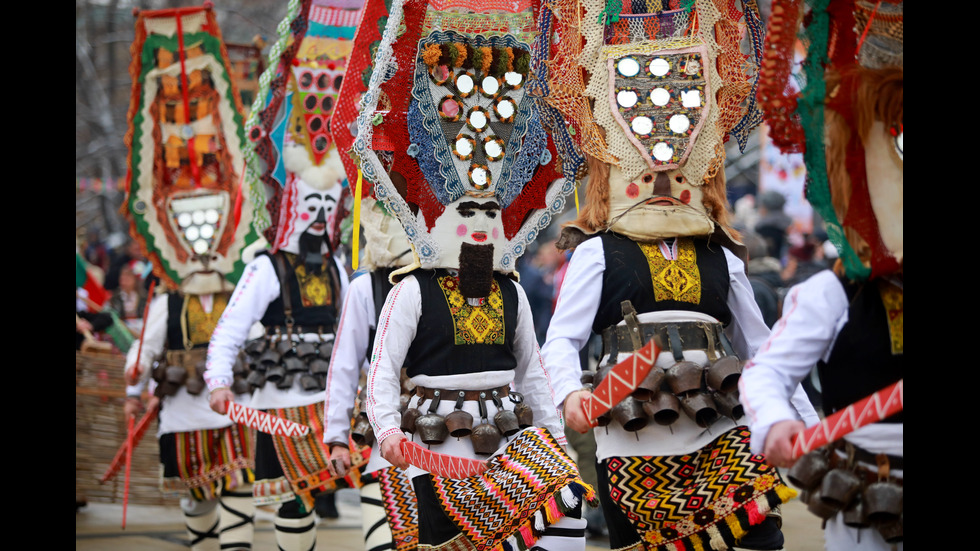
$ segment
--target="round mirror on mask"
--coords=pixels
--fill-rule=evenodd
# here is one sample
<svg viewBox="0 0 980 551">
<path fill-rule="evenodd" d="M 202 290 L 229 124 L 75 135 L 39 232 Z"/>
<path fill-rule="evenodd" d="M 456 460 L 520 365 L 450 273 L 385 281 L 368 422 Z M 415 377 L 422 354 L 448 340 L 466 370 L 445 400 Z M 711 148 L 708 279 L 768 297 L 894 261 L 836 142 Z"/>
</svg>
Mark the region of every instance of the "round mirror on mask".
<svg viewBox="0 0 980 551">
<path fill-rule="evenodd" d="M 640 67 L 639 63 L 635 58 L 629 57 L 624 57 L 617 62 L 617 70 L 619 74 L 625 77 L 635 77 L 640 71 Z"/>
<path fill-rule="evenodd" d="M 653 120 L 650 117 L 643 116 L 633 118 L 631 122 L 631 127 L 634 132 L 640 135 L 648 135 L 652 133 L 654 126 Z"/>
<path fill-rule="evenodd" d="M 653 105 L 660 107 L 666 106 L 670 102 L 671 98 L 671 94 L 667 89 L 663 88 L 656 88 L 650 91 L 650 99 Z"/>
<path fill-rule="evenodd" d="M 514 102 L 510 99 L 505 97 L 499 99 L 494 105 L 495 115 L 500 122 L 508 123 L 513 122 L 516 109 Z"/>
<path fill-rule="evenodd" d="M 465 73 L 456 78 L 456 87 L 460 95 L 465 98 L 470 96 L 473 92 L 475 88 L 475 82 L 472 75 Z"/>
<path fill-rule="evenodd" d="M 617 102 L 620 107 L 628 109 L 634 107 L 638 102 L 638 96 L 636 92 L 632 90 L 622 90 L 617 93 Z"/>
<path fill-rule="evenodd" d="M 655 58 L 650 62 L 649 69 L 650 73 L 655 77 L 666 77 L 670 72 L 670 64 L 665 58 Z"/>
</svg>

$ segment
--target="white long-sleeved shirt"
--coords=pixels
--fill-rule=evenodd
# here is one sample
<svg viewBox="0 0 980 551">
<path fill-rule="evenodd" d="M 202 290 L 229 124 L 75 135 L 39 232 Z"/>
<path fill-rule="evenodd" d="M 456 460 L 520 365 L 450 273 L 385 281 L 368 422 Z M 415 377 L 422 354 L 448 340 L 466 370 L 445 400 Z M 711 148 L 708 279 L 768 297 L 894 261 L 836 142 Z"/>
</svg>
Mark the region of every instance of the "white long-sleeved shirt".
<svg viewBox="0 0 980 551">
<path fill-rule="evenodd" d="M 221 387 L 230 387 L 233 377 L 232 369 L 240 349 L 248 338 L 250 328 L 263 317 L 269 305 L 281 295 L 280 283 L 271 259 L 266 255 L 260 255 L 247 265 L 218 324 L 213 332 L 208 351 L 205 379 L 209 390 Z M 300 384 L 300 377 L 296 377 L 290 389 L 280 389 L 273 384 L 267 384 L 253 392 L 251 406 L 260 409 L 299 407 L 321 402 L 324 398 L 322 391 L 303 389 Z M 345 269 L 338 259 L 334 258 L 341 278 L 341 296 L 337 298 L 337 304 L 342 304 L 349 285 Z M 315 333 L 299 335 L 300 339 L 316 343 L 320 337 Z"/>
<path fill-rule="evenodd" d="M 209 406 L 208 392 L 203 392 L 196 396 L 189 394 L 186 387 L 182 386 L 174 396 L 163 396 L 158 421 L 158 436 L 163 434 L 223 428 L 232 424 L 228 416 L 216 413 Z M 167 335 L 169 319 L 169 306 L 170 294 L 164 294 L 154 298 L 151 303 L 143 333 L 142 349 L 138 339 L 128 351 L 126 362 L 127 371 L 136 364 L 138 355 L 142 376 L 138 384 L 127 386 L 127 395 L 131 396 L 140 395 L 148 383 L 154 360 L 162 356 L 167 349 Z M 213 303 L 210 299 L 211 295 L 201 295 L 201 303 L 207 312 Z M 250 406 L 250 394 L 236 395 L 236 402 Z"/>
<path fill-rule="evenodd" d="M 591 336 L 592 324 L 599 307 L 605 269 L 605 256 L 601 239 L 595 238 L 584 242 L 576 248 L 569 262 L 542 352 L 545 363 L 555 385 L 556 404 L 561 407 L 568 394 L 581 388 L 582 370 L 579 353 Z M 737 425 L 734 421 L 724 418 L 705 430 L 684 415 L 668 428 L 652 423 L 634 433 L 626 431 L 617 423 L 595 430 L 598 460 L 616 456 L 647 455 L 672 455 L 690 453 L 708 444 L 723 432 Z M 739 358 L 750 358 L 770 334 L 764 321 L 745 273 L 744 263 L 724 247 L 729 272 L 729 289 L 727 304 L 732 314 L 732 321 L 725 330 Z M 683 310 L 641 314 L 640 322 L 718 321 L 703 314 Z M 819 422 L 819 418 L 799 384 L 792 401 L 799 415 L 808 425 Z M 655 364 L 668 369 L 674 362 L 673 354 L 669 350 L 662 351 Z M 704 365 L 707 360 L 706 354 L 685 350 L 685 359 Z M 629 354 L 623 354 L 618 360 L 624 360 Z"/>
<path fill-rule="evenodd" d="M 367 383 L 367 412 L 379 443 L 396 434 L 401 434 L 399 409 L 400 401 L 400 371 L 410 347 L 415 338 L 422 307 L 419 285 L 414 275 L 409 274 L 395 286 L 389 294 L 379 320 Z M 552 384 L 541 360 L 534 331 L 531 312 L 525 293 L 520 286 L 508 280 L 505 284 L 514 285 L 518 296 L 517 326 L 514 333 L 514 348 L 517 364 L 515 370 L 437 376 L 417 375 L 411 379 L 416 385 L 437 389 L 479 390 L 497 388 L 508 385 L 522 394 L 534 413 L 534 424 L 548 429 L 563 446 L 565 442 L 562 422 L 554 405 L 554 395 Z M 431 446 L 432 451 L 463 457 L 475 457 L 468 439 L 458 440 L 450 437 L 445 443 Z M 465 401 L 462 409 L 474 415 L 474 427 L 481 423 L 476 401 Z M 455 397 L 445 397 L 437 412 L 445 416 L 454 409 Z M 496 409 L 490 401 L 488 405 L 488 419 L 492 423 Z M 422 471 L 409 469 L 410 477 Z M 426 401 L 423 413 L 427 411 L 431 401 Z M 410 404 L 412 408 L 418 401 L 417 396 Z"/>
<path fill-rule="evenodd" d="M 774 327 L 771 335 L 745 367 L 740 382 L 741 398 L 751 423 L 753 452 L 761 453 L 770 428 L 777 422 L 794 418 L 789 396 L 800 381 L 808 375 L 819 360 L 828 360 L 838 334 L 847 322 L 849 305 L 845 290 L 834 273 L 826 270 L 791 288 L 784 302 L 782 317 Z M 885 453 L 898 456 L 903 456 L 903 423 L 868 425 L 848 435 L 846 439 L 858 446 L 874 453 Z"/>
</svg>

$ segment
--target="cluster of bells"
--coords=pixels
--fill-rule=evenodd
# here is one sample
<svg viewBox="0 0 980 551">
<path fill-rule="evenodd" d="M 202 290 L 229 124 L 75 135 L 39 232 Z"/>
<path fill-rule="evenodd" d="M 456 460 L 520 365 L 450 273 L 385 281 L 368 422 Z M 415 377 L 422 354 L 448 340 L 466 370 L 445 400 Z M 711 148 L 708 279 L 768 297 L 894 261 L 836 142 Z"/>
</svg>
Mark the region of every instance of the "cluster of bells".
<svg viewBox="0 0 980 551">
<path fill-rule="evenodd" d="M 682 411 L 702 428 L 706 428 L 723 417 L 738 419 L 745 414 L 739 399 L 737 388 L 743 365 L 735 356 L 723 356 L 705 368 L 691 361 L 679 361 L 666 370 L 655 365 L 634 392 L 596 420 L 597 426 L 605 427 L 614 419 L 626 430 L 634 432 L 645 428 L 651 420 L 660 426 L 669 426 L 677 421 Z M 601 367 L 593 377 L 590 372 L 583 375 L 583 383 L 598 385 L 608 374 L 614 364 L 610 362 Z"/>
<path fill-rule="evenodd" d="M 519 392 L 505 395 L 513 405 L 513 410 L 505 409 L 500 390 L 469 391 L 469 395 L 478 392 L 477 400 L 481 423 L 474 427 L 474 415 L 462 409 L 468 393 L 464 391 L 451 391 L 435 390 L 425 413 L 422 412 L 427 398 L 421 397 L 417 406 L 409 408 L 411 394 L 401 394 L 401 429 L 408 434 L 417 434 L 423 443 L 430 445 L 442 443 L 450 437 L 459 438 L 470 437 L 475 454 L 491 456 L 499 447 L 501 438 L 512 436 L 524 428 L 533 426 L 533 412 Z M 356 419 L 352 431 L 352 439 L 359 445 L 369 445 L 361 437 L 370 428 L 365 415 L 362 420 Z M 443 398 L 456 401 L 454 410 L 445 416 L 436 413 Z M 490 422 L 486 404 L 487 399 L 492 401 L 498 409 Z"/>
<path fill-rule="evenodd" d="M 203 376 L 206 369 L 206 349 L 196 349 L 175 357 L 173 363 L 161 362 L 152 370 L 151 375 L 157 384 L 155 393 L 157 397 L 174 396 L 183 385 L 189 394 L 195 396 L 199 395 L 205 390 L 206 386 Z M 233 369 L 234 381 L 230 389 L 236 394 L 244 394 L 252 390 L 245 379 L 247 372 L 243 362 L 240 357 Z"/>
<path fill-rule="evenodd" d="M 854 528 L 875 527 L 888 544 L 903 542 L 903 487 L 885 476 L 854 466 L 853 460 L 846 461 L 829 448 L 825 447 L 802 456 L 786 474 L 790 482 L 802 490 L 800 500 L 806 504 L 809 511 L 825 521 L 842 512 L 842 521 L 848 526 Z"/>
<path fill-rule="evenodd" d="M 292 387 L 295 377 L 299 376 L 301 387 L 307 391 L 321 391 L 326 389 L 326 380 L 333 343 L 322 339 L 317 342 L 295 341 L 288 335 L 278 334 L 255 339 L 247 343 L 244 348 L 248 369 L 246 381 L 253 389 L 262 387 L 267 383 L 274 383 L 279 389 L 287 389 Z"/>
</svg>

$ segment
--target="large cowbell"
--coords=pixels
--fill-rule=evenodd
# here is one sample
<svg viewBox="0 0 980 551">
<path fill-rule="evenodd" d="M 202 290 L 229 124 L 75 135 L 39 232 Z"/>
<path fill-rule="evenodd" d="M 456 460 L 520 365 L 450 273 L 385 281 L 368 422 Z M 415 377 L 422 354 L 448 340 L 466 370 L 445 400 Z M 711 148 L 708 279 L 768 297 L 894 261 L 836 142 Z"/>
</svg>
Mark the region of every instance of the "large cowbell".
<svg viewBox="0 0 980 551">
<path fill-rule="evenodd" d="M 530 55 L 528 47 L 511 36 L 467 36 L 452 32 L 436 31 L 421 41 L 415 72 L 412 102 L 409 111 L 409 131 L 412 142 L 420 147 L 415 157 L 437 195 L 446 204 L 466 194 L 495 196 L 505 206 L 521 188 L 514 183 L 526 183 L 539 163 L 547 141 L 532 100 L 524 88 L 530 72 Z"/>
<path fill-rule="evenodd" d="M 651 169 L 658 172 L 676 168 L 685 162 L 706 119 L 711 108 L 711 97 L 706 64 L 708 57 L 705 47 L 696 46 L 645 53 L 628 53 L 608 60 L 610 104 L 613 116 L 622 128 L 630 142 L 637 148 Z"/>
</svg>

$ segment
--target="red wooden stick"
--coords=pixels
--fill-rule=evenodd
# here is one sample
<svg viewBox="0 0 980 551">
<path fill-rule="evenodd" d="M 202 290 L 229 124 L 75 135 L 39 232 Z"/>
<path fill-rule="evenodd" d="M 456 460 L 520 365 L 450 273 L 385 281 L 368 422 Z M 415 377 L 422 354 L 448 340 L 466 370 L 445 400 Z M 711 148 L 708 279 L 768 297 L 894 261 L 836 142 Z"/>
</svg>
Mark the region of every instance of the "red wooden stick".
<svg viewBox="0 0 980 551">
<path fill-rule="evenodd" d="M 403 440 L 400 444 L 401 452 L 410 464 L 443 478 L 462 479 L 477 474 L 481 474 L 489 468 L 488 462 L 475 459 L 457 457 L 430 451 L 409 440 Z"/>
<path fill-rule="evenodd" d="M 105 483 L 116 475 L 121 467 L 123 466 L 126 455 L 131 446 L 135 447 L 141 440 L 157 413 L 158 409 L 154 406 L 146 412 L 136 425 L 133 436 L 131 441 L 127 438 L 118 449 L 113 459 L 101 479 L 101 483 Z M 158 404 L 158 402 L 153 403 Z"/>
<path fill-rule="evenodd" d="M 122 522 L 122 529 L 126 528 L 126 517 L 129 492 L 131 466 L 132 462 L 133 439 L 135 416 L 130 416 L 128 421 L 127 438 L 126 467 L 123 499 Z"/>
<path fill-rule="evenodd" d="M 861 427 L 881 420 L 903 411 L 903 379 L 827 417 L 820 423 L 801 432 L 794 437 L 792 456 L 796 459 L 815 449 L 835 441 Z"/>
</svg>

